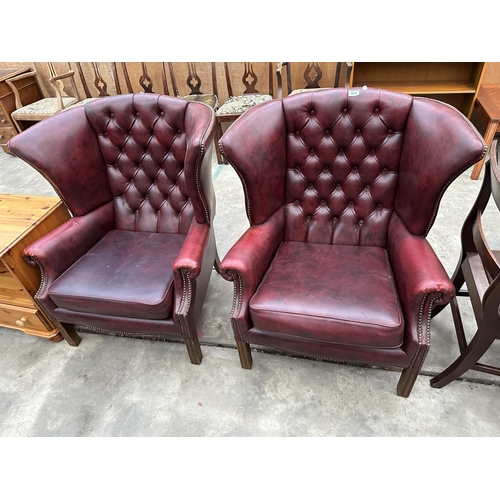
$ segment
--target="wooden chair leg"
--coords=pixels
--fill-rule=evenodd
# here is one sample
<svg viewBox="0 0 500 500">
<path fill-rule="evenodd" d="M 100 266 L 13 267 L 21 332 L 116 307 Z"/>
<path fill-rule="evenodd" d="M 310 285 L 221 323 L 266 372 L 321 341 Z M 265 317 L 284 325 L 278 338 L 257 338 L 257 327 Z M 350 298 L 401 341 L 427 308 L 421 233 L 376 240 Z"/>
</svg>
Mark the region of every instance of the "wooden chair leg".
<svg viewBox="0 0 500 500">
<path fill-rule="evenodd" d="M 397 395 L 403 397 L 409 397 L 410 393 L 419 374 L 421 365 L 417 363 L 417 366 L 410 367 L 408 368 L 404 368 L 400 377 L 397 388 Z"/>
<path fill-rule="evenodd" d="M 223 161 L 222 158 L 219 148 L 218 140 L 219 140 L 218 134 L 216 133 L 214 137 L 214 142 L 217 160 L 218 165 L 221 165 Z"/>
<path fill-rule="evenodd" d="M 216 119 L 216 124 L 215 139 L 215 145 L 216 149 L 217 159 L 219 165 L 225 163 L 225 162 L 221 154 L 219 147 L 219 140 L 221 139 L 222 135 L 222 127 L 220 122 Z"/>
<path fill-rule="evenodd" d="M 185 338 L 185 342 L 190 359 L 191 363 L 197 365 L 201 364 L 202 358 L 203 358 L 198 338 L 197 337 L 193 338 Z"/>
<path fill-rule="evenodd" d="M 458 378 L 474 366 L 490 346 L 496 338 L 495 331 L 487 333 L 478 331 L 465 350 L 451 365 L 438 375 L 430 380 L 430 385 L 434 388 L 441 388 Z"/>
<path fill-rule="evenodd" d="M 81 339 L 77 333 L 74 325 L 66 323 L 58 323 L 56 326 L 58 327 L 59 331 L 66 340 L 70 345 L 75 347 L 79 345 L 81 341 Z"/>
<path fill-rule="evenodd" d="M 485 143 L 489 150 L 498 126 L 498 123 L 490 121 L 487 126 L 484 137 Z M 471 175 L 471 180 L 477 180 L 479 177 L 482 168 L 486 158 L 486 154 L 485 157 L 474 165 Z"/>
<path fill-rule="evenodd" d="M 217 249 L 215 251 L 214 267 L 217 273 L 220 274 L 220 257 L 219 257 Z"/>
<path fill-rule="evenodd" d="M 245 369 L 252 369 L 252 362 L 253 362 L 249 343 L 242 341 L 237 341 L 238 354 L 239 354 L 241 366 Z"/>
</svg>

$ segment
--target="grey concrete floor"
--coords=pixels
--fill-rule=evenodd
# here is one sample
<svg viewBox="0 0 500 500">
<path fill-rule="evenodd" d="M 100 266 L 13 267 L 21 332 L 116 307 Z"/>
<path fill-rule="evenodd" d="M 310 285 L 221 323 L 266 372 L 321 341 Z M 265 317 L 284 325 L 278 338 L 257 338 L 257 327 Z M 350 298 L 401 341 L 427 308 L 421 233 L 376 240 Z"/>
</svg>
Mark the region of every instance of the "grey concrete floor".
<svg viewBox="0 0 500 500">
<path fill-rule="evenodd" d="M 0 436 L 406 436 L 500 436 L 500 379 L 473 371 L 441 390 L 431 389 L 429 379 L 444 369 L 457 357 L 458 353 L 449 307 L 431 321 L 432 346 L 409 399 L 397 397 L 396 390 L 399 373 L 388 370 L 316 361 L 255 350 L 253 370 L 243 370 L 240 366 L 229 321 L 232 298 L 232 284 L 224 281 L 214 270 L 199 325 L 204 359 L 200 366 L 191 365 L 184 344 L 132 339 L 83 333 L 80 347 L 71 347 L 64 341 L 55 344 L 13 329 L 0 328 Z M 453 273 L 459 253 L 461 225 L 474 200 L 481 181 L 471 181 L 469 170 L 452 184 L 443 198 L 437 220 L 428 238 L 449 274 Z M 219 166 L 214 159 L 213 176 L 217 199 L 216 238 L 221 259 L 248 226 L 240 181 L 229 165 Z M 0 151 L 0 192 L 54 196 L 53 188 L 35 170 L 18 159 Z M 497 212 L 488 210 L 485 224 L 488 237 L 500 247 Z M 474 326 L 471 309 L 464 308 L 464 326 L 472 335 Z M 500 360 L 500 349 L 495 345 L 488 358 Z"/>
</svg>

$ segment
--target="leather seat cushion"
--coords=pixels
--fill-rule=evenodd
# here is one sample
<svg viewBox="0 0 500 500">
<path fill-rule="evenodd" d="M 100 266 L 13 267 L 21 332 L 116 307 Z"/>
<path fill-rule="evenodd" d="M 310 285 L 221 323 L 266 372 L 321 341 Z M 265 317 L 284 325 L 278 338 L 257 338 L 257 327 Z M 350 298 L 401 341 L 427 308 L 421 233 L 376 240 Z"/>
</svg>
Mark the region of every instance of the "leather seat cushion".
<svg viewBox="0 0 500 500">
<path fill-rule="evenodd" d="M 112 230 L 49 287 L 49 296 L 58 307 L 74 311 L 122 317 L 150 319 L 165 319 L 172 315 L 174 291 L 172 266 L 185 239 L 185 235 L 176 234 L 139 232 Z"/>
<path fill-rule="evenodd" d="M 404 321 L 393 275 L 386 250 L 380 247 L 331 245 L 297 242 L 283 242 L 279 248 L 273 261 L 257 291 L 250 302 L 250 313 L 255 327 L 260 330 L 275 332 L 303 338 L 348 345 L 388 348 L 399 347 L 403 342 Z"/>
</svg>

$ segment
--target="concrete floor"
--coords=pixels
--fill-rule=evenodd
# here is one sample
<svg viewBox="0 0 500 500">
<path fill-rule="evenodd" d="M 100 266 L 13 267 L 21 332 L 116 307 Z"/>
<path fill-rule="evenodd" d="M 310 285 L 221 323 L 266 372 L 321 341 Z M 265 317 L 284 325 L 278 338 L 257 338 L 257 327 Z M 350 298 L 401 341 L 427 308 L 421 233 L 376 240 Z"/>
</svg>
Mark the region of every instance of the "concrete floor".
<svg viewBox="0 0 500 500">
<path fill-rule="evenodd" d="M 396 436 L 500 436 L 500 379 L 473 371 L 440 390 L 430 388 L 429 379 L 444 369 L 457 357 L 458 353 L 449 307 L 431 321 L 432 346 L 410 397 L 406 399 L 395 396 L 399 372 L 317 361 L 258 351 L 253 351 L 254 365 L 251 371 L 240 368 L 229 320 L 232 298 L 232 285 L 213 271 L 200 323 L 204 359 L 200 366 L 191 365 L 184 344 L 140 340 L 84 333 L 79 348 L 70 347 L 64 340 L 56 344 L 12 329 L 0 328 L 0 436 Z M 452 184 L 442 200 L 440 212 L 428 238 L 450 275 L 454 270 L 460 249 L 459 236 L 462 222 L 474 200 L 481 181 L 471 181 L 470 169 Z M 230 166 L 219 166 L 214 159 L 213 174 L 218 206 L 215 225 L 218 248 L 221 259 L 248 226 L 240 181 Z M 33 168 L 0 150 L 0 192 L 54 196 L 54 190 Z M 487 236 L 500 248 L 500 234 L 495 234 L 499 214 L 490 209 L 485 222 Z M 465 326 L 472 334 L 474 327 L 472 310 L 464 309 L 463 316 Z M 500 360 L 500 349 L 495 346 L 488 358 Z"/>
</svg>

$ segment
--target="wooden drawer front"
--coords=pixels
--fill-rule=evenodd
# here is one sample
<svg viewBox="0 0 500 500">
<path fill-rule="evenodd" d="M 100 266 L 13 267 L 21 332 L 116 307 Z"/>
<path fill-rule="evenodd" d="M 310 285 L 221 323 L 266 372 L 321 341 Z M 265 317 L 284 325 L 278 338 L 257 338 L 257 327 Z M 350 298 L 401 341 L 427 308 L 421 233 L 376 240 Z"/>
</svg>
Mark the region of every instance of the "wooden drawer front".
<svg viewBox="0 0 500 500">
<path fill-rule="evenodd" d="M 31 308 L 35 307 L 33 301 L 29 295 L 24 289 L 21 284 L 8 270 L 2 262 L 0 262 L 0 304 L 4 304 L 23 307 Z"/>
<path fill-rule="evenodd" d="M 41 318 L 41 314 L 34 308 L 26 308 L 0 304 L 0 324 L 4 326 L 26 330 L 36 330 L 49 331 L 52 330 L 45 325 Z"/>
<path fill-rule="evenodd" d="M 11 127 L 10 126 L 8 127 L 0 127 L 0 143 L 5 144 L 16 134 L 15 130 Z"/>
</svg>

